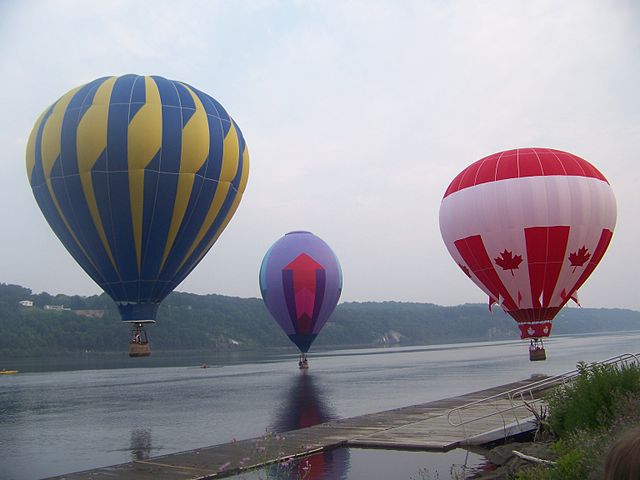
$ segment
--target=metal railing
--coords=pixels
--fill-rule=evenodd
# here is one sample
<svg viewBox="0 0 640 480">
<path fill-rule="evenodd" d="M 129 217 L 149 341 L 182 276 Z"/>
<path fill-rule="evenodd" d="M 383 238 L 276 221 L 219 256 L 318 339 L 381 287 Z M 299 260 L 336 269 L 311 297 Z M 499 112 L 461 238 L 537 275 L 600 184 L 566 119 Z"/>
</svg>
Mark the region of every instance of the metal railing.
<svg viewBox="0 0 640 480">
<path fill-rule="evenodd" d="M 449 425 L 456 427 L 464 427 L 469 424 L 477 421 L 498 415 L 502 416 L 502 422 L 506 429 L 506 424 L 515 424 L 519 427 L 522 419 L 516 414 L 516 410 L 525 408 L 531 411 L 529 419 L 534 416 L 532 409 L 542 403 L 542 398 L 535 396 L 555 386 L 569 383 L 579 376 L 581 370 L 577 368 L 572 371 L 549 377 L 494 395 L 451 409 L 448 413 L 447 418 Z M 639 354 L 626 353 L 598 362 L 587 364 L 587 369 L 595 366 L 612 365 L 623 367 L 631 364 L 640 365 Z M 489 413 L 473 414 L 467 419 L 463 420 L 463 413 L 471 411 L 476 408 L 484 412 L 493 405 L 495 411 Z M 506 414 L 513 414 L 513 418 L 507 418 Z"/>
</svg>

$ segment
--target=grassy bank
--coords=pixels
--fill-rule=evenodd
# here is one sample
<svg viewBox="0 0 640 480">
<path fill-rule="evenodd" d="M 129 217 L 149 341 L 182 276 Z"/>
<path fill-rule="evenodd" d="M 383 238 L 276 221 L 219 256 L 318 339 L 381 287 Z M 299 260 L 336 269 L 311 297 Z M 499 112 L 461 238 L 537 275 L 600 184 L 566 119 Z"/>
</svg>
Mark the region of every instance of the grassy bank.
<svg viewBox="0 0 640 480">
<path fill-rule="evenodd" d="M 572 384 L 555 388 L 547 397 L 548 415 L 541 421 L 542 432 L 549 442 L 548 453 L 556 463 L 552 466 L 530 466 L 519 471 L 514 478 L 518 480 L 582 480 L 603 478 L 604 465 L 610 446 L 628 430 L 640 424 L 640 367 L 636 365 L 617 367 L 612 365 L 600 366 L 590 366 L 578 364 L 579 376 Z"/>
</svg>

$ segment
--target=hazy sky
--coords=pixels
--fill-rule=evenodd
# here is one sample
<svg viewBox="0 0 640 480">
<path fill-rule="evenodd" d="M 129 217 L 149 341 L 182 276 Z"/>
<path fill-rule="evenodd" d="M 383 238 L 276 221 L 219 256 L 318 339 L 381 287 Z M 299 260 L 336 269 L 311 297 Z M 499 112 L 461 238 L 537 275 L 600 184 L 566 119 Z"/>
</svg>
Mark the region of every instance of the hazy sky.
<svg viewBox="0 0 640 480">
<path fill-rule="evenodd" d="M 339 256 L 344 273 L 343 301 L 386 300 L 429 302 L 447 305 L 486 301 L 485 295 L 455 266 L 441 239 L 437 217 L 442 194 L 454 176 L 471 162 L 498 151 L 516 147 L 539 146 L 570 151 L 594 163 L 610 180 L 618 201 L 618 222 L 610 250 L 580 293 L 583 306 L 625 307 L 640 310 L 640 161 L 640 9 L 636 1 L 382 1 L 112 1 L 105 2 L 0 0 L 0 163 L 0 282 L 21 284 L 38 292 L 92 294 L 100 291 L 60 244 L 35 204 L 25 173 L 25 145 L 34 121 L 43 110 L 71 88 L 105 75 L 152 74 L 186 82 L 218 99 L 241 127 L 248 144 L 252 162 L 247 191 L 234 218 L 215 246 L 177 290 L 247 297 L 260 295 L 257 278 L 260 262 L 268 247 L 287 230 L 308 229 L 323 238 Z"/>
</svg>

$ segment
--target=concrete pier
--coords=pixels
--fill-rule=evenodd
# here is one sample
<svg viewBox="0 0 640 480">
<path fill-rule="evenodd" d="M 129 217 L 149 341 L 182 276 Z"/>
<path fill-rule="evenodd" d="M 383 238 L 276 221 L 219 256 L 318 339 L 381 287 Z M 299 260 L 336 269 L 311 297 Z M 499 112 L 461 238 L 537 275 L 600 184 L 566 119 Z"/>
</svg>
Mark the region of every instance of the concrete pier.
<svg viewBox="0 0 640 480">
<path fill-rule="evenodd" d="M 264 437 L 196 449 L 102 468 L 52 477 L 57 480 L 101 480 L 105 479 L 142 480 L 217 479 L 290 458 L 302 457 L 323 451 L 343 447 L 378 448 L 406 450 L 444 451 L 461 446 L 485 443 L 507 437 L 533 428 L 533 415 L 530 409 L 530 402 L 515 399 L 505 393 L 531 384 L 532 378 L 459 396 L 382 412 L 358 416 Z M 449 414 L 452 410 L 488 397 L 492 400 L 473 405 L 473 412 L 465 411 L 459 413 L 460 421 L 452 422 Z M 530 400 L 537 398 L 550 386 L 526 390 Z M 472 415 L 475 421 L 469 422 L 463 415 Z M 508 415 L 499 412 L 509 411 Z"/>
</svg>

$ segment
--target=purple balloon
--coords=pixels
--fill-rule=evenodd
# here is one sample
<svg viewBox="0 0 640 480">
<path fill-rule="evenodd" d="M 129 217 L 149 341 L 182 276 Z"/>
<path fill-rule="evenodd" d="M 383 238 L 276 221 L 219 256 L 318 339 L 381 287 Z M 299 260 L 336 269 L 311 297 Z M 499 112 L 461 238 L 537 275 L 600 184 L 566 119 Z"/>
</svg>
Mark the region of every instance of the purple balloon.
<svg viewBox="0 0 640 480">
<path fill-rule="evenodd" d="M 306 353 L 336 306 L 342 290 L 342 271 L 336 255 L 323 240 L 307 231 L 294 231 L 286 234 L 273 244 L 264 257 L 260 270 L 259 278 L 262 297 L 270 313 L 300 351 Z"/>
</svg>

